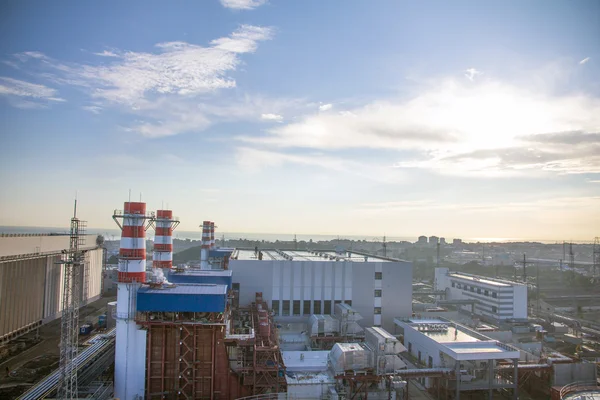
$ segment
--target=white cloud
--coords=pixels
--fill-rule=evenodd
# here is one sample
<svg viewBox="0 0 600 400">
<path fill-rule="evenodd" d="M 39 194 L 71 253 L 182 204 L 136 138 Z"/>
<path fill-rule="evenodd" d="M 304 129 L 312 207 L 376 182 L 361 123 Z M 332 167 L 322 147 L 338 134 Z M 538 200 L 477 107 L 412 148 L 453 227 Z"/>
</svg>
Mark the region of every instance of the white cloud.
<svg viewBox="0 0 600 400">
<path fill-rule="evenodd" d="M 537 169 L 555 173 L 576 173 L 597 171 L 600 165 L 593 152 L 595 143 L 579 144 L 570 147 L 553 143 L 551 135 L 535 139 L 529 135 L 579 131 L 583 134 L 597 132 L 600 125 L 600 99 L 582 94 L 558 96 L 540 91 L 489 80 L 475 83 L 447 80 L 434 82 L 415 91 L 415 95 L 408 98 L 376 102 L 338 114 L 318 112 L 302 117 L 298 121 L 270 129 L 263 136 L 241 137 L 242 141 L 280 148 L 314 149 L 332 151 L 357 148 L 413 152 L 395 165 L 400 168 L 421 168 L 446 173 L 493 176 L 516 174 L 528 169 L 533 174 Z M 515 150 L 520 146 L 533 147 L 542 152 L 543 160 L 531 159 L 532 154 L 522 155 Z M 502 150 L 507 149 L 507 154 L 491 153 L 468 157 L 463 155 L 480 150 Z"/>
<path fill-rule="evenodd" d="M 261 114 L 261 119 L 264 120 L 277 121 L 279 122 L 283 120 L 283 118 L 282 116 L 277 114 L 268 113 L 266 114 Z"/>
<path fill-rule="evenodd" d="M 465 76 L 471 81 L 473 81 L 475 77 L 482 74 L 483 73 L 479 71 L 474 68 L 470 68 L 466 70 L 465 71 Z"/>
<path fill-rule="evenodd" d="M 239 54 L 255 52 L 259 41 L 269 40 L 272 36 L 272 28 L 247 25 L 242 25 L 229 36 L 213 40 L 208 47 L 182 42 L 170 42 L 156 44 L 157 52 L 105 51 L 96 55 L 107 56 L 108 63 L 99 65 L 67 65 L 51 59 L 41 53 L 33 52 L 20 53 L 14 56 L 22 62 L 44 59 L 44 68 L 49 68 L 54 71 L 44 76 L 60 84 L 70 84 L 90 88 L 92 97 L 109 102 L 123 104 L 134 107 L 154 96 L 175 95 L 185 96 L 213 92 L 219 89 L 234 88 L 237 82 L 227 74 L 236 69 L 240 62 Z"/>
<path fill-rule="evenodd" d="M 103 52 L 99 53 L 92 53 L 95 55 L 105 57 L 112 57 L 116 58 L 120 57 L 119 55 L 115 53 L 110 51 L 104 50 Z"/>
<path fill-rule="evenodd" d="M 327 111 L 331 109 L 332 108 L 332 104 L 322 104 L 324 105 L 320 105 L 319 108 L 320 111 Z"/>
<path fill-rule="evenodd" d="M 579 62 L 580 65 L 582 65 L 590 61 L 590 57 L 587 57 L 585 58 L 580 61 Z"/>
<path fill-rule="evenodd" d="M 58 90 L 42 85 L 28 82 L 7 77 L 0 77 L 0 96 L 6 96 L 9 100 L 10 104 L 18 108 L 29 109 L 46 108 L 50 102 L 63 102 L 66 100 L 56 96 Z"/>
<path fill-rule="evenodd" d="M 227 8 L 245 10 L 250 10 L 258 7 L 267 3 L 267 0 L 220 0 L 222 5 Z"/>
<path fill-rule="evenodd" d="M 83 106 L 82 109 L 90 112 L 96 114 L 100 114 L 100 113 L 103 109 L 102 107 L 96 106 Z"/>
</svg>

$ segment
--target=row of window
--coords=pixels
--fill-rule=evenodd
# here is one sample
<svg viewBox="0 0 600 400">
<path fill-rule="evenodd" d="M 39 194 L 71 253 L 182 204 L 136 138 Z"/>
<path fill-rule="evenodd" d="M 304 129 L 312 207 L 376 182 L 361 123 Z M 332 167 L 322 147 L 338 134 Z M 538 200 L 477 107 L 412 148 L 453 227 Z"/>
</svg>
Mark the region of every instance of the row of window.
<svg viewBox="0 0 600 400">
<path fill-rule="evenodd" d="M 489 297 L 491 294 L 491 297 L 496 298 L 497 298 L 497 292 L 492 291 L 484 290 L 478 287 L 471 286 L 465 285 L 467 284 L 461 285 L 460 283 L 452 282 L 452 287 L 456 287 L 457 289 L 470 290 L 470 292 L 476 292 L 479 294 L 484 294 L 484 295 Z"/>
<path fill-rule="evenodd" d="M 334 314 L 334 309 L 332 309 L 332 300 L 324 300 L 323 303 L 318 300 L 313 302 L 309 300 L 300 301 L 302 300 L 284 300 L 280 302 L 282 307 L 281 314 L 282 316 L 286 316 L 295 315 L 293 316 L 316 314 Z M 272 300 L 272 309 L 275 315 L 279 315 L 280 301 L 278 300 Z M 342 300 L 334 300 L 333 305 L 342 303 Z M 351 306 L 353 301 L 348 300 L 343 302 Z M 312 303 L 313 309 L 311 314 L 311 303 Z"/>
</svg>

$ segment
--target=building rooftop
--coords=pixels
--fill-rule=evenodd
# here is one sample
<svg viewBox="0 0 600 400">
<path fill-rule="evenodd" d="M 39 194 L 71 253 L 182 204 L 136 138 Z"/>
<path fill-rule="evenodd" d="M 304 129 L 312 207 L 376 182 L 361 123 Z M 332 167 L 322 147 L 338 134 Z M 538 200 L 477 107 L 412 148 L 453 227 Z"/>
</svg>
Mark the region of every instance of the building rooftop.
<svg viewBox="0 0 600 400">
<path fill-rule="evenodd" d="M 261 249 L 263 256 L 263 261 L 268 261 L 272 260 L 281 261 L 287 260 L 292 261 L 334 261 L 367 262 L 390 262 L 390 260 L 371 255 L 364 255 L 350 252 L 346 252 L 339 254 L 333 251 L 321 251 L 291 250 Z M 249 249 L 237 249 L 232 253 L 232 258 L 239 260 L 259 260 L 254 250 Z"/>
<path fill-rule="evenodd" d="M 519 358 L 519 350 L 492 339 L 480 333 L 443 319 L 411 319 L 413 318 L 399 319 L 397 318 L 393 321 L 398 325 L 402 325 L 406 324 L 419 333 L 430 338 L 440 345 L 440 350 L 451 357 L 456 360 L 475 360 Z"/>
<path fill-rule="evenodd" d="M 518 283 L 498 279 L 490 278 L 484 278 L 467 274 L 462 273 L 450 272 L 449 275 L 450 277 L 459 278 L 465 280 L 471 281 L 476 283 L 480 283 L 492 286 L 503 287 L 509 287 L 514 285 L 518 285 Z"/>
<path fill-rule="evenodd" d="M 329 351 L 282 351 L 283 360 L 287 371 L 296 372 L 310 372 L 308 371 L 317 372 L 327 370 L 327 367 Z"/>
</svg>

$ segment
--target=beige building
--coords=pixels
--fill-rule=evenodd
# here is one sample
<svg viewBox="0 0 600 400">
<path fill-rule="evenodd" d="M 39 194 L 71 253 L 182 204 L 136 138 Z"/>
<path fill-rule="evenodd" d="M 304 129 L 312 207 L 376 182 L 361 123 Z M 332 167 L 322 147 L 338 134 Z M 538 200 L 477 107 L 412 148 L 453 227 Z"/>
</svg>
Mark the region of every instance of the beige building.
<svg viewBox="0 0 600 400">
<path fill-rule="evenodd" d="M 0 234 L 0 343 L 13 339 L 59 317 L 62 311 L 63 275 L 64 267 L 61 263 L 64 257 L 63 251 L 69 248 L 69 235 L 29 234 Z M 82 305 L 98 299 L 101 293 L 103 249 L 96 247 L 96 235 L 87 235 L 85 243 L 81 248 L 85 251 L 85 276 L 82 276 Z"/>
</svg>

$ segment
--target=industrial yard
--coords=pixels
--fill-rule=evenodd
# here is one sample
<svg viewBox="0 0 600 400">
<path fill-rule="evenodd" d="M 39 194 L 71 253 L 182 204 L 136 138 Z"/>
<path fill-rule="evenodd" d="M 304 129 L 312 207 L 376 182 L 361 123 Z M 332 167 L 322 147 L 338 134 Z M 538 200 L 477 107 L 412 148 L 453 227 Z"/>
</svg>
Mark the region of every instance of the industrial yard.
<svg viewBox="0 0 600 400">
<path fill-rule="evenodd" d="M 114 210 L 113 218 L 122 231 L 116 266 L 107 265 L 104 243 L 100 238 L 85 248 L 79 220 L 74 216 L 71 234 L 55 244 L 52 236 L 7 237 L 1 271 L 22 287 L 26 278 L 19 268 L 30 268 L 46 296 L 17 297 L 5 283 L 1 295 L 9 297 L 12 307 L 25 307 L 32 319 L 15 319 L 4 339 L 0 392 L 4 398 L 30 399 L 64 397 L 64 389 L 92 399 L 178 398 L 199 399 L 277 398 L 282 399 L 402 399 L 517 398 L 526 399 L 566 398 L 574 393 L 596 391 L 600 340 L 600 327 L 587 315 L 594 315 L 594 291 L 566 299 L 565 292 L 540 296 L 536 282 L 552 288 L 551 280 L 519 279 L 434 268 L 430 281 L 414 282 L 412 262 L 338 246 L 333 250 L 286 248 L 231 248 L 217 246 L 215 222 L 203 221 L 198 261 L 184 264 L 174 264 L 172 236 L 180 221 L 171 210 L 147 211 L 145 202 L 126 202 L 122 210 Z M 69 312 L 44 316 L 41 312 L 56 304 L 60 293 Z M 155 230 L 152 252 L 147 251 L 146 230 Z M 39 242 L 47 248 L 22 255 L 18 253 Z M 64 356 L 71 340 L 78 351 Z"/>
</svg>

